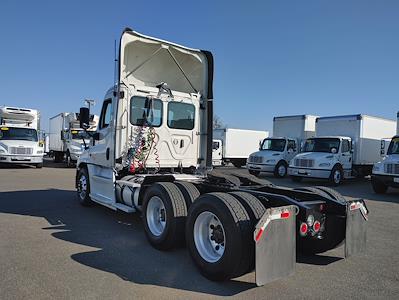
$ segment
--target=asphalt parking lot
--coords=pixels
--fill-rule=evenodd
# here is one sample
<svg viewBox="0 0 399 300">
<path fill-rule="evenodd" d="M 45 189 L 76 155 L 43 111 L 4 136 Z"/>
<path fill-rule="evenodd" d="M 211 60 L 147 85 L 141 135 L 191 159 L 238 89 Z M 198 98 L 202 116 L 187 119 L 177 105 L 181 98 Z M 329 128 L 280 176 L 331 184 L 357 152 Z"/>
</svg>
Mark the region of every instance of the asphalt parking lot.
<svg viewBox="0 0 399 300">
<path fill-rule="evenodd" d="M 152 248 L 146 241 L 140 216 L 116 212 L 101 206 L 86 208 L 79 205 L 74 192 L 74 169 L 69 169 L 48 162 L 43 169 L 26 167 L 0 168 L 0 299 L 92 299 L 96 298 L 131 299 L 143 298 L 156 299 L 180 299 L 224 297 L 241 299 L 300 298 L 320 299 L 351 298 L 399 298 L 399 190 L 391 190 L 385 195 L 375 195 L 367 179 L 348 182 L 336 189 L 349 198 L 366 198 L 370 214 L 368 233 L 368 248 L 364 255 L 343 259 L 343 248 L 338 248 L 318 256 L 298 256 L 295 274 L 262 287 L 255 287 L 253 273 L 224 283 L 211 282 L 201 276 L 195 268 L 186 250 L 182 249 L 169 252 L 160 252 Z M 325 184 L 321 181 L 305 181 L 299 184 L 293 183 L 288 179 L 278 180 L 267 175 L 262 177 L 282 186 L 307 186 Z"/>
</svg>

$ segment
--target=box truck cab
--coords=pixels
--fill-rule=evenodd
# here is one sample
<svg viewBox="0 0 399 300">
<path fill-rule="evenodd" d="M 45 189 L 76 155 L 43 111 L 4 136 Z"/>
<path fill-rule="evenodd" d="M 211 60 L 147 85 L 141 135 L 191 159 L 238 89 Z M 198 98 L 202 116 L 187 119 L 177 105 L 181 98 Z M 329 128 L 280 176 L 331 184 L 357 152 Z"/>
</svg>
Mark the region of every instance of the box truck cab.
<svg viewBox="0 0 399 300">
<path fill-rule="evenodd" d="M 273 173 L 275 177 L 281 178 L 286 177 L 289 163 L 294 156 L 300 152 L 301 145 L 307 138 L 315 135 L 315 121 L 318 116 L 306 115 L 296 115 L 294 116 L 288 116 L 274 117 L 273 122 L 273 137 L 264 139 L 260 145 L 259 151 L 252 153 L 247 160 L 247 168 L 250 174 L 257 176 L 262 172 Z"/>
<path fill-rule="evenodd" d="M 294 181 L 299 181 L 304 178 L 313 178 L 328 179 L 333 185 L 338 185 L 345 179 L 356 177 L 363 177 L 371 174 L 373 165 L 376 162 L 380 159 L 380 144 L 383 137 L 395 132 L 395 121 L 364 115 L 349 115 L 347 116 L 323 117 L 316 119 L 316 137 L 307 139 L 303 148 L 303 153 L 298 154 L 291 162 L 289 168 L 289 174 Z"/>
<path fill-rule="evenodd" d="M 33 109 L 10 107 L 0 107 L 0 163 L 17 164 L 30 164 L 40 168 L 43 166 L 43 161 L 44 149 L 43 144 L 39 142 L 38 128 L 39 126 L 39 112 Z"/>
<path fill-rule="evenodd" d="M 387 154 L 382 161 L 375 164 L 373 168 L 371 180 L 373 189 L 376 193 L 383 194 L 388 190 L 388 187 L 392 187 L 399 188 L 399 111 L 397 114 L 397 132 L 390 142 L 388 147 L 386 147 L 387 143 L 382 142 L 381 147 L 382 152 Z"/>
<path fill-rule="evenodd" d="M 77 161 L 79 157 L 82 153 L 85 147 L 89 145 L 91 133 L 96 131 L 98 122 L 98 116 L 92 114 L 90 117 L 89 127 L 84 130 L 80 128 L 79 113 L 65 112 L 66 113 L 61 113 L 49 119 L 49 149 L 51 154 L 54 158 L 55 162 L 60 162 L 65 161 L 69 167 L 70 166 Z"/>
<path fill-rule="evenodd" d="M 245 165 L 250 154 L 258 148 L 264 138 L 269 136 L 269 132 L 267 131 L 248 130 L 244 129 L 222 128 L 224 129 L 214 129 L 213 134 L 214 139 L 213 142 L 213 150 L 212 154 L 213 166 L 219 166 L 231 163 L 236 167 L 239 168 Z"/>
</svg>

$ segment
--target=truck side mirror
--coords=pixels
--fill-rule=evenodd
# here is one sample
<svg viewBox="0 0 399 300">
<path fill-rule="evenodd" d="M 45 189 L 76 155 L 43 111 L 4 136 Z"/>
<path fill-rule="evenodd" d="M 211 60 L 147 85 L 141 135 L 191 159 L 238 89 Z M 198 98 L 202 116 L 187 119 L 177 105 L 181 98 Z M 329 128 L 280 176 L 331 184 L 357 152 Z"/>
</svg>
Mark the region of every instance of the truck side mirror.
<svg viewBox="0 0 399 300">
<path fill-rule="evenodd" d="M 87 129 L 90 128 L 90 113 L 89 108 L 85 107 L 81 107 L 80 109 L 79 116 L 80 127 L 83 129 Z"/>
<path fill-rule="evenodd" d="M 93 140 L 100 140 L 100 136 L 99 132 L 95 132 L 95 134 L 94 132 L 92 136 Z"/>
<path fill-rule="evenodd" d="M 64 132 L 62 129 L 60 133 L 61 139 L 62 140 L 64 140 Z"/>
</svg>

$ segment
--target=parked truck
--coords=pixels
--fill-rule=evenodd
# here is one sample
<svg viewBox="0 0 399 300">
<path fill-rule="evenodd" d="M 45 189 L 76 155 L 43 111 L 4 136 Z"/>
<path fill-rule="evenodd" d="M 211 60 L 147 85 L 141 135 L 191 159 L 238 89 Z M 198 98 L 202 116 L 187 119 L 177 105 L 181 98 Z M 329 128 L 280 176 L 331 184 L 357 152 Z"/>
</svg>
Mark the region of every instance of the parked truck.
<svg viewBox="0 0 399 300">
<path fill-rule="evenodd" d="M 28 164 L 36 166 L 36 168 L 42 168 L 43 164 L 43 145 L 39 141 L 38 131 L 40 122 L 39 114 L 38 110 L 5 106 L 0 108 L 0 163 L 15 164 Z"/>
<path fill-rule="evenodd" d="M 98 122 L 98 116 L 94 115 L 90 116 L 89 128 L 85 131 L 81 128 L 80 128 L 79 113 L 67 112 L 63 112 L 49 119 L 49 148 L 51 156 L 53 156 L 55 162 L 66 162 L 69 167 L 76 162 L 83 151 L 85 146 L 89 144 L 90 136 L 90 132 L 94 132 L 96 130 Z"/>
<path fill-rule="evenodd" d="M 292 159 L 289 168 L 289 174 L 294 181 L 299 181 L 304 178 L 315 178 L 328 179 L 332 184 L 337 185 L 341 184 L 344 179 L 356 177 L 363 177 L 371 174 L 374 163 L 380 160 L 380 147 L 381 139 L 386 136 L 391 136 L 395 133 L 396 125 L 395 121 L 376 117 L 358 114 L 359 115 L 351 115 L 328 117 L 321 117 L 316 119 L 316 137 L 307 139 L 304 145 L 303 151 Z"/>
<path fill-rule="evenodd" d="M 386 193 L 389 187 L 399 188 L 399 111 L 397 114 L 397 125 L 396 134 L 389 143 L 382 141 L 381 146 L 381 153 L 386 154 L 383 160 L 375 164 L 373 168 L 371 180 L 373 189 L 376 193 L 381 194 Z"/>
<path fill-rule="evenodd" d="M 268 184 L 249 174 L 233 173 L 227 174 L 212 170 L 213 70 L 213 55 L 208 51 L 192 49 L 148 36 L 126 29 L 121 36 L 119 52 L 117 82 L 106 93 L 102 107 L 98 129 L 93 135 L 91 146 L 84 150 L 77 163 L 76 181 L 77 197 L 82 205 L 89 206 L 95 202 L 114 210 L 120 210 L 129 213 L 142 212 L 145 235 L 152 246 L 161 250 L 172 249 L 186 244 L 194 263 L 203 275 L 212 280 L 225 280 L 242 275 L 255 269 L 257 285 L 261 285 L 290 274 L 294 271 L 296 250 L 311 253 L 323 252 L 336 247 L 345 241 L 345 257 L 364 250 L 366 237 L 366 222 L 368 211 L 362 198 L 346 202 L 336 191 L 322 188 L 289 189 Z M 81 128 L 88 128 L 90 110 L 85 107 L 80 110 Z"/>
<path fill-rule="evenodd" d="M 273 137 L 264 139 L 259 148 L 259 151 L 252 153 L 249 157 L 247 163 L 247 168 L 250 174 L 257 176 L 262 172 L 273 173 L 275 177 L 281 178 L 286 177 L 289 163 L 294 156 L 300 152 L 301 146 L 306 139 L 315 136 L 315 122 L 317 117 L 312 115 L 296 115 L 294 116 L 288 116 L 274 117 L 273 122 Z"/>
<path fill-rule="evenodd" d="M 213 130 L 213 152 L 212 154 L 213 166 L 219 166 L 231 163 L 236 167 L 239 168 L 245 165 L 248 157 L 256 149 L 257 149 L 264 138 L 269 136 L 269 131 L 261 131 L 227 128 Z"/>
</svg>

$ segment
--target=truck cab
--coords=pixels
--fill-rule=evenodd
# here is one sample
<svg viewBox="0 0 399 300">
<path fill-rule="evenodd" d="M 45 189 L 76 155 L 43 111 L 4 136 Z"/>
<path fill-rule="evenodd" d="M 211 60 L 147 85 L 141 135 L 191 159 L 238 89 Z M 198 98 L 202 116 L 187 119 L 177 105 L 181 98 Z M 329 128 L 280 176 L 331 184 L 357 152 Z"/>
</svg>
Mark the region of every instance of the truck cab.
<svg viewBox="0 0 399 300">
<path fill-rule="evenodd" d="M 263 140 L 258 151 L 251 154 L 247 161 L 247 168 L 250 174 L 257 176 L 262 172 L 273 173 L 275 177 L 284 178 L 287 174 L 288 166 L 291 159 L 300 151 L 300 145 L 298 139 L 286 137 L 271 137 Z"/>
<path fill-rule="evenodd" d="M 44 150 L 43 143 L 39 143 L 38 126 L 39 119 L 37 111 L 32 109 L 9 107 L 0 107 L 0 163 L 17 164 L 28 164 L 33 165 L 40 169 L 43 165 L 43 160 Z"/>
<path fill-rule="evenodd" d="M 290 162 L 288 173 L 292 177 L 294 181 L 300 181 L 303 177 L 314 178 L 320 178 L 329 179 L 332 183 L 336 185 L 340 184 L 343 179 L 351 176 L 352 170 L 352 163 L 353 159 L 352 154 L 352 141 L 350 137 L 334 136 L 326 136 L 322 137 L 316 137 L 307 139 L 301 153 L 295 156 Z"/>
<path fill-rule="evenodd" d="M 375 164 L 373 168 L 371 180 L 373 189 L 376 193 L 381 194 L 385 193 L 388 189 L 388 187 L 392 187 L 399 188 L 399 135 L 396 135 L 391 141 L 386 152 L 386 155 L 383 160 Z"/>
</svg>

